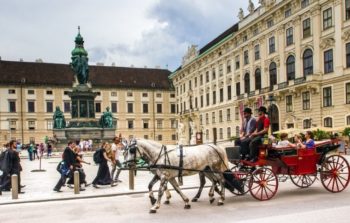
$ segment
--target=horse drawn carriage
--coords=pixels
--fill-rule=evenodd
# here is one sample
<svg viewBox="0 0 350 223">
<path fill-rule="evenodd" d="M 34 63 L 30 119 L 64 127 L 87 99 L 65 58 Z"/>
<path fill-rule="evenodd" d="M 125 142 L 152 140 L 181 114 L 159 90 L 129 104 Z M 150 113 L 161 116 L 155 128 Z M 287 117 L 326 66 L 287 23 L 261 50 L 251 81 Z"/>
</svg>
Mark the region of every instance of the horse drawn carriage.
<svg viewBox="0 0 350 223">
<path fill-rule="evenodd" d="M 242 195 L 249 192 L 256 199 L 262 201 L 269 200 L 277 193 L 279 182 L 283 182 L 289 177 L 292 183 L 301 188 L 305 188 L 310 187 L 318 178 L 326 190 L 335 193 L 343 191 L 348 186 L 350 179 L 350 169 L 348 161 L 342 156 L 337 154 L 332 154 L 338 147 L 338 145 L 333 145 L 331 141 L 317 142 L 313 149 L 299 149 L 288 147 L 282 148 L 274 147 L 271 145 L 261 145 L 259 148 L 259 157 L 258 161 L 254 163 L 239 159 L 239 147 L 226 148 L 226 152 L 229 160 L 233 166 L 231 170 L 234 177 L 240 179 L 244 185 L 244 189 L 240 191 L 227 185 L 231 192 L 237 195 Z"/>
</svg>

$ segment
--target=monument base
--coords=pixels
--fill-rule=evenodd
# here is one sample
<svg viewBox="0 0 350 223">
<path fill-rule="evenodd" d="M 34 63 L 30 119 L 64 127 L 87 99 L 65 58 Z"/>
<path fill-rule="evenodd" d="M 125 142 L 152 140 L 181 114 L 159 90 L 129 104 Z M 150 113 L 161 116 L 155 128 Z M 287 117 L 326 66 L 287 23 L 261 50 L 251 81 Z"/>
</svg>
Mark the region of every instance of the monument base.
<svg viewBox="0 0 350 223">
<path fill-rule="evenodd" d="M 57 142 L 55 146 L 58 151 L 62 151 L 67 145 L 69 141 L 74 141 L 74 142 L 82 140 L 90 140 L 90 138 L 93 142 L 93 146 L 94 148 L 98 147 L 100 143 L 105 141 L 112 142 L 114 137 L 115 137 L 115 129 L 99 128 L 68 128 L 64 129 L 54 129 L 53 132 L 57 140 Z"/>
</svg>

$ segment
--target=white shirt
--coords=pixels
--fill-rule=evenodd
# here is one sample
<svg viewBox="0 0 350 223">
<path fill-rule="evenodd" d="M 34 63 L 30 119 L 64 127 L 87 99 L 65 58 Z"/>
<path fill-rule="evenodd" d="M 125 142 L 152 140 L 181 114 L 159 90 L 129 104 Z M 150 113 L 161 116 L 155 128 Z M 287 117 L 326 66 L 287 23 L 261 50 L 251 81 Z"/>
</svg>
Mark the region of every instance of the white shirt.
<svg viewBox="0 0 350 223">
<path fill-rule="evenodd" d="M 282 140 L 284 141 L 279 141 L 277 145 L 277 147 L 286 147 L 291 143 L 287 140 Z"/>
<path fill-rule="evenodd" d="M 113 152 L 115 152 L 115 160 L 119 160 L 119 155 L 120 149 L 114 142 L 111 147 Z"/>
</svg>

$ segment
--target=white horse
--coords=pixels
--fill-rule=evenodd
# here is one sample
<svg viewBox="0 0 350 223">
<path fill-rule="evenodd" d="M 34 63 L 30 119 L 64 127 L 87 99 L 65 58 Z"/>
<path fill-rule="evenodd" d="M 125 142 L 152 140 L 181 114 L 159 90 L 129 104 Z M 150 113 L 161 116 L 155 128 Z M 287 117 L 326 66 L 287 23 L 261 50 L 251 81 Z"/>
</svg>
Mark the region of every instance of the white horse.
<svg viewBox="0 0 350 223">
<path fill-rule="evenodd" d="M 179 176 L 179 158 L 176 152 L 175 146 L 168 148 L 154 141 L 143 139 L 133 139 L 129 146 L 127 157 L 127 162 L 143 157 L 145 159 L 150 163 L 151 167 L 155 168 L 156 173 L 160 180 L 160 186 L 158 194 L 158 198 L 156 204 L 151 208 L 150 213 L 156 213 L 156 210 L 160 207 L 161 199 L 166 188 L 167 182 L 169 182 L 180 195 L 185 203 L 185 210 L 190 208 L 189 200 L 182 192 L 175 178 Z M 214 193 L 216 182 L 220 184 L 220 197 L 217 205 L 224 205 L 225 193 L 224 185 L 225 181 L 223 176 L 223 172 L 228 169 L 228 160 L 225 151 L 221 148 L 214 145 L 200 145 L 190 148 L 192 149 L 184 148 L 183 166 L 182 175 L 187 176 L 197 174 L 202 170 L 206 177 L 212 181 L 212 185 L 209 191 L 210 202 L 214 202 Z"/>
</svg>

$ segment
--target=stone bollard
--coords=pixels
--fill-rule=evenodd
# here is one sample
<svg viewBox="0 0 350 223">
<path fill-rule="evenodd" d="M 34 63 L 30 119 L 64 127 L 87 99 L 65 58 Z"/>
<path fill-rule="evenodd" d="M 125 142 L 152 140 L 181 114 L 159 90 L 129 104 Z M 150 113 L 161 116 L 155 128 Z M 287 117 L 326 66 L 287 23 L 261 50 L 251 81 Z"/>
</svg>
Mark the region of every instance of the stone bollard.
<svg viewBox="0 0 350 223">
<path fill-rule="evenodd" d="M 134 190 L 134 177 L 135 169 L 134 167 L 130 167 L 129 172 L 129 188 L 130 190 Z"/>
<path fill-rule="evenodd" d="M 18 199 L 18 175 L 15 174 L 11 176 L 11 180 L 12 192 L 12 199 Z"/>
<path fill-rule="evenodd" d="M 74 174 L 74 194 L 79 194 L 80 192 L 80 182 L 79 175 L 79 171 L 75 171 Z"/>
</svg>

